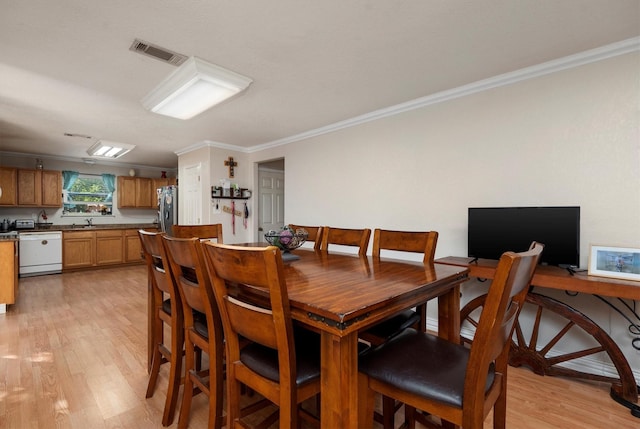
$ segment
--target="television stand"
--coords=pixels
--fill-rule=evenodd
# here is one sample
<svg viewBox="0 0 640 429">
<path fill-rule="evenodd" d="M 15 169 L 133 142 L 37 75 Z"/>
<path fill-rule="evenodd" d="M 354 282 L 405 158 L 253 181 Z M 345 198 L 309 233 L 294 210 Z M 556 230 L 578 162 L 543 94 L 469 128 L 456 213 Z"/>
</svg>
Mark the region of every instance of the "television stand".
<svg viewBox="0 0 640 429">
<path fill-rule="evenodd" d="M 640 407 L 638 403 L 640 388 L 636 383 L 631 367 L 619 347 L 604 330 L 584 314 L 564 303 L 533 291 L 533 287 L 528 293 L 526 303 L 537 307 L 535 320 L 531 336 L 528 341 L 524 336 L 520 324 L 516 322 L 515 335 L 510 354 L 510 365 L 515 366 L 526 366 L 538 375 L 561 376 L 611 383 L 610 395 L 617 402 L 630 409 L 632 415 L 640 419 Z M 531 286 L 592 294 L 604 301 L 603 296 L 635 300 L 640 299 L 640 283 L 631 281 L 590 276 L 552 266 L 537 266 Z M 618 377 L 610 377 L 569 369 L 560 365 L 590 355 L 606 352 L 618 372 Z M 546 353 L 574 327 L 580 328 L 597 342 L 598 346 L 576 351 L 558 356 L 549 357 Z M 470 269 L 470 277 L 493 279 L 498 261 L 485 259 L 471 260 L 467 257 L 446 257 L 435 260 L 436 263 L 466 267 Z M 563 317 L 567 322 L 553 338 L 546 345 L 538 344 L 540 328 L 544 313 L 548 311 Z M 466 304 L 461 311 L 460 323 L 478 316 L 473 311 L 483 306 L 485 296 L 480 296 Z"/>
</svg>

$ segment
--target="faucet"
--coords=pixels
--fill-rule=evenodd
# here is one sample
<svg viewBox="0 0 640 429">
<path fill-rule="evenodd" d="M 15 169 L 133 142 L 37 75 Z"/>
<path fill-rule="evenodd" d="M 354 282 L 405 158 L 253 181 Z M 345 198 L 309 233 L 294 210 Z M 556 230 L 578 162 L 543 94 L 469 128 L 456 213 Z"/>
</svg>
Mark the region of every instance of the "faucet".
<svg viewBox="0 0 640 429">
<path fill-rule="evenodd" d="M 92 219 L 93 218 L 88 218 L 87 220 L 86 218 L 87 226 L 93 226 Z"/>
</svg>

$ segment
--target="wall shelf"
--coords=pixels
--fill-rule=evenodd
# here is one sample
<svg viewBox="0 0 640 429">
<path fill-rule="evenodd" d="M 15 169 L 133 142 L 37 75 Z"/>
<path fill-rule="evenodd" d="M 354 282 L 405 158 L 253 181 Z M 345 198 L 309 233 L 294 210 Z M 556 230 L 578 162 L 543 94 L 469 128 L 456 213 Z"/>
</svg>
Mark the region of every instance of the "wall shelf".
<svg viewBox="0 0 640 429">
<path fill-rule="evenodd" d="M 249 189 L 245 188 L 232 189 L 226 188 L 225 189 L 215 186 L 211 186 L 211 199 L 228 199 L 247 200 L 252 196 L 252 192 Z M 232 195 L 222 195 L 226 193 Z M 234 195 L 234 190 L 236 195 Z"/>
<path fill-rule="evenodd" d="M 220 196 L 212 196 L 211 199 L 217 199 L 236 200 L 247 200 L 251 197 L 238 197 Z"/>
</svg>

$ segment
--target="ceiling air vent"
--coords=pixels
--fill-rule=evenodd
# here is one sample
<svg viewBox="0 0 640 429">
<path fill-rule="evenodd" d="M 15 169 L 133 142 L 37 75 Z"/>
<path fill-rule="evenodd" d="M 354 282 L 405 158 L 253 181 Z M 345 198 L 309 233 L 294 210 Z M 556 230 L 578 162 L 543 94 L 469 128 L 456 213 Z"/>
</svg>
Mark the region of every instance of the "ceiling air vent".
<svg viewBox="0 0 640 429">
<path fill-rule="evenodd" d="M 137 39 L 136 38 L 129 49 L 136 52 L 149 56 L 176 66 L 178 66 L 184 62 L 188 57 L 153 44 Z"/>
</svg>

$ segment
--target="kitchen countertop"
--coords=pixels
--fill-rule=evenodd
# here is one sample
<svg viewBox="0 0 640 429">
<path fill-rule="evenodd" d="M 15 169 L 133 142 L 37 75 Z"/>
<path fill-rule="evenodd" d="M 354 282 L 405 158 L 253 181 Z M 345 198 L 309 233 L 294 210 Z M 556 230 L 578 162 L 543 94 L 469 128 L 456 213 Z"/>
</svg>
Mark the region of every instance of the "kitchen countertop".
<svg viewBox="0 0 640 429">
<path fill-rule="evenodd" d="M 63 231 L 72 231 L 95 230 L 122 229 L 154 229 L 159 227 L 159 224 L 149 223 L 140 223 L 138 224 L 130 223 L 124 224 L 95 224 L 91 226 L 88 226 L 84 224 L 68 225 L 59 225 L 53 224 L 45 228 L 39 227 L 32 229 L 26 229 L 18 230 L 18 232 L 30 232 Z"/>
</svg>

